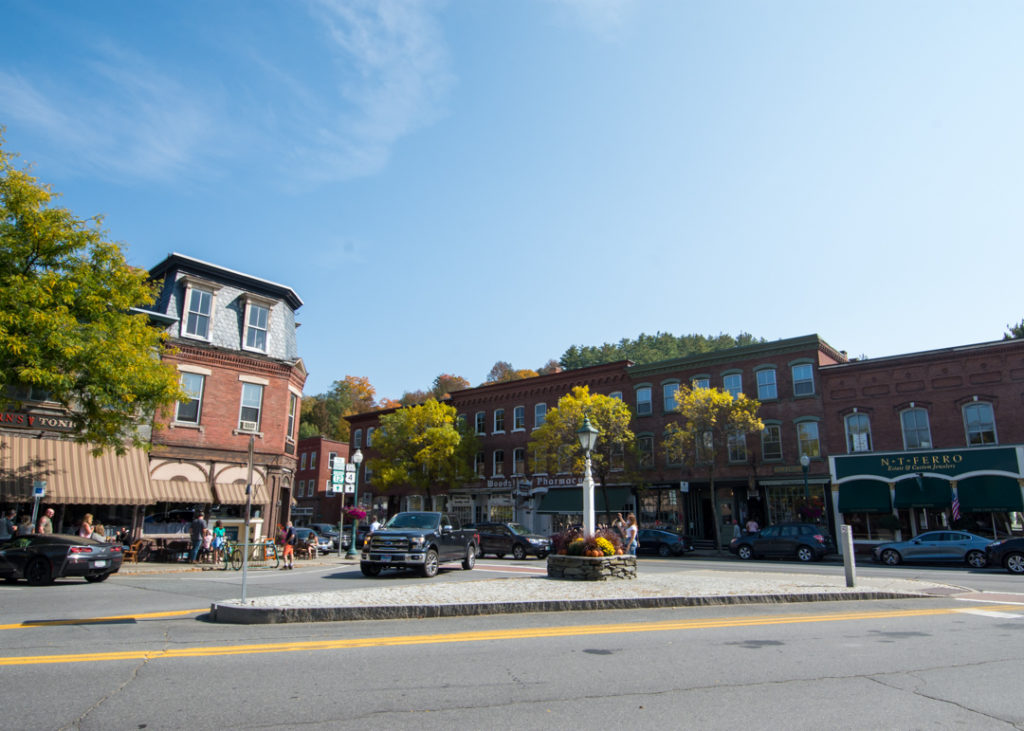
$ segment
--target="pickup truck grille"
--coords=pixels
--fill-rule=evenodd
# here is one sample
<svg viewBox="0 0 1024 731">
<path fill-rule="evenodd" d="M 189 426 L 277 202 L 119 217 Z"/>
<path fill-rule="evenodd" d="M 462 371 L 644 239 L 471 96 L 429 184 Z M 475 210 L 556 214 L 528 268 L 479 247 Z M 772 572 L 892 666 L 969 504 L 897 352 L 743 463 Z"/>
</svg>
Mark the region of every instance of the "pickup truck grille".
<svg viewBox="0 0 1024 731">
<path fill-rule="evenodd" d="M 375 551 L 398 551 L 407 552 L 409 549 L 409 540 L 405 537 L 395 537 L 371 534 L 370 543 L 370 550 Z"/>
</svg>

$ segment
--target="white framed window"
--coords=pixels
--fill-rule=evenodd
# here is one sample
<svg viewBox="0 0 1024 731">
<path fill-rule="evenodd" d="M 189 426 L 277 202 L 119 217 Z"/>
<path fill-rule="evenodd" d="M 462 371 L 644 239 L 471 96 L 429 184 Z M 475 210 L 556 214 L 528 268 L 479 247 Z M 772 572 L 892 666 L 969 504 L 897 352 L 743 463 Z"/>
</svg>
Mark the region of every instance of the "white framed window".
<svg viewBox="0 0 1024 731">
<path fill-rule="evenodd" d="M 356 429 L 353 433 L 353 447 L 356 449 L 360 449 L 362 446 L 362 441 L 363 431 L 360 427 L 360 429 Z"/>
<path fill-rule="evenodd" d="M 636 411 L 637 415 L 650 415 L 652 412 L 652 389 L 648 386 L 643 386 L 636 389 Z"/>
<path fill-rule="evenodd" d="M 978 446 L 997 443 L 993 406 L 986 402 L 973 402 L 963 406 L 963 415 L 967 442 L 967 446 Z"/>
<path fill-rule="evenodd" d="M 315 470 L 316 468 L 317 458 L 318 452 L 315 451 L 310 453 L 310 469 Z"/>
<path fill-rule="evenodd" d="M 848 453 L 872 451 L 872 444 L 869 415 L 862 413 L 851 413 L 844 418 L 847 449 Z"/>
<path fill-rule="evenodd" d="M 727 442 L 728 460 L 731 462 L 745 462 L 747 458 L 746 441 L 746 434 L 739 432 L 730 432 L 727 436 Z"/>
<path fill-rule="evenodd" d="M 666 383 L 662 385 L 663 393 L 663 408 L 665 412 L 673 412 L 677 406 L 675 397 L 679 389 L 679 382 L 673 382 L 671 383 Z"/>
<path fill-rule="evenodd" d="M 270 308 L 257 302 L 248 301 L 246 307 L 244 349 L 262 352 L 267 352 L 267 339 Z"/>
<path fill-rule="evenodd" d="M 475 456 L 475 463 L 474 472 L 476 476 L 483 477 L 485 474 L 485 453 L 482 451 L 478 451 Z"/>
<path fill-rule="evenodd" d="M 818 458 L 821 456 L 818 426 L 817 422 L 801 422 L 796 424 L 799 450 L 801 456 L 805 455 L 811 458 Z"/>
<path fill-rule="evenodd" d="M 758 399 L 762 401 L 777 399 L 778 395 L 777 387 L 776 370 L 773 368 L 764 368 L 756 372 Z"/>
<path fill-rule="evenodd" d="M 367 448 L 372 447 L 373 434 L 375 430 L 375 427 L 367 427 L 366 432 L 366 438 L 365 443 Z"/>
<path fill-rule="evenodd" d="M 765 461 L 777 461 L 782 459 L 783 455 L 781 435 L 781 426 L 778 424 L 766 424 L 762 434 L 762 456 Z"/>
<path fill-rule="evenodd" d="M 811 363 L 793 365 L 792 370 L 794 396 L 798 397 L 803 396 L 809 396 L 814 394 L 814 382 L 813 367 Z"/>
<path fill-rule="evenodd" d="M 295 426 L 296 416 L 298 409 L 298 396 L 293 393 L 289 393 L 289 406 L 287 422 L 287 438 L 290 440 L 294 440 L 295 434 Z"/>
<path fill-rule="evenodd" d="M 264 386 L 259 384 L 243 382 L 239 422 L 239 429 L 243 431 L 259 431 Z"/>
<path fill-rule="evenodd" d="M 196 424 L 200 423 L 203 393 L 205 382 L 205 376 L 196 373 L 182 372 L 181 377 L 181 383 L 182 389 L 190 399 L 185 402 L 177 403 L 176 421 Z"/>
<path fill-rule="evenodd" d="M 523 475 L 525 470 L 525 460 L 526 450 L 523 448 L 515 448 L 513 451 L 513 475 Z"/>
<path fill-rule="evenodd" d="M 317 488 L 317 481 L 314 479 L 310 479 L 307 484 L 307 495 L 312 498 L 316 496 Z"/>
<path fill-rule="evenodd" d="M 515 406 L 513 413 L 513 430 L 518 431 L 525 430 L 525 406 Z"/>
<path fill-rule="evenodd" d="M 928 449 L 932 448 L 928 415 L 926 409 L 913 407 L 902 412 L 900 416 L 905 449 Z"/>
<path fill-rule="evenodd" d="M 731 394 L 735 400 L 742 391 L 742 373 L 730 373 L 723 376 L 723 388 Z"/>
<path fill-rule="evenodd" d="M 542 426 L 546 418 L 546 403 L 535 404 L 534 413 L 534 429 Z"/>
<path fill-rule="evenodd" d="M 497 476 L 504 475 L 504 450 L 494 450 L 493 456 L 492 469 L 492 475 Z"/>
<path fill-rule="evenodd" d="M 695 376 L 691 381 L 692 388 L 697 389 L 710 389 L 710 377 L 704 376 Z"/>
<path fill-rule="evenodd" d="M 495 409 L 493 416 L 493 433 L 504 433 L 505 429 L 505 412 L 503 408 Z"/>
<path fill-rule="evenodd" d="M 305 487 L 305 480 L 298 480 L 296 484 L 296 497 L 300 498 L 304 497 Z"/>
<path fill-rule="evenodd" d="M 482 411 L 475 414 L 475 433 L 482 436 L 485 432 L 486 426 L 486 419 L 485 412 Z"/>
<path fill-rule="evenodd" d="M 329 452 L 329 456 L 328 467 L 329 470 L 334 470 L 335 460 L 337 457 L 337 453 L 332 451 L 333 452 Z"/>
<path fill-rule="evenodd" d="M 210 339 L 215 293 L 216 289 L 197 286 L 186 279 L 185 302 L 182 327 L 184 336 L 205 340 Z"/>
<path fill-rule="evenodd" d="M 300 465 L 299 469 L 304 471 L 307 467 L 307 452 L 302 452 L 300 456 Z"/>
</svg>

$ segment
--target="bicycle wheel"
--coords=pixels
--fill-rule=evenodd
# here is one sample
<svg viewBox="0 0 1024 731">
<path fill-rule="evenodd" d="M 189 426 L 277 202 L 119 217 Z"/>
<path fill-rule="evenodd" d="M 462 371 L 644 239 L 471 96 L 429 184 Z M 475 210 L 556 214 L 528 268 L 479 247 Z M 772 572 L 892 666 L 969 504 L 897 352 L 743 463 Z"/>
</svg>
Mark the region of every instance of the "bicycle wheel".
<svg viewBox="0 0 1024 731">
<path fill-rule="evenodd" d="M 243 558 L 243 553 L 241 552 L 245 549 L 240 549 L 235 547 L 231 555 L 231 565 L 234 570 L 239 570 L 242 568 Z"/>
</svg>

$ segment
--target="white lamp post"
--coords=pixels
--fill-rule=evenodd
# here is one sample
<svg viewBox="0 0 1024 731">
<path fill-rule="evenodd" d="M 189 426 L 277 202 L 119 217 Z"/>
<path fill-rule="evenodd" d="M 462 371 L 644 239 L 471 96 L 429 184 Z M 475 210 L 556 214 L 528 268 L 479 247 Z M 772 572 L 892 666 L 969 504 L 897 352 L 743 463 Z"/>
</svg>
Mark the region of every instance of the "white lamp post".
<svg viewBox="0 0 1024 731">
<path fill-rule="evenodd" d="M 800 457 L 800 463 L 802 468 L 805 493 L 805 500 L 809 502 L 808 470 L 810 462 L 810 457 L 805 454 Z"/>
<path fill-rule="evenodd" d="M 591 452 L 595 447 L 599 431 L 590 423 L 589 418 L 585 416 L 583 424 L 577 432 L 577 436 L 581 445 L 585 452 L 585 469 L 583 485 L 583 521 L 584 535 L 589 536 L 595 535 L 594 483 L 591 470 Z"/>
<path fill-rule="evenodd" d="M 353 508 L 358 508 L 358 486 L 360 465 L 363 460 L 363 455 L 360 449 L 357 449 L 355 453 L 351 455 L 351 461 L 355 466 L 354 494 L 353 501 Z M 358 553 L 356 547 L 358 519 L 353 516 L 352 529 L 352 533 L 349 550 L 346 555 L 350 558 L 355 557 Z"/>
</svg>

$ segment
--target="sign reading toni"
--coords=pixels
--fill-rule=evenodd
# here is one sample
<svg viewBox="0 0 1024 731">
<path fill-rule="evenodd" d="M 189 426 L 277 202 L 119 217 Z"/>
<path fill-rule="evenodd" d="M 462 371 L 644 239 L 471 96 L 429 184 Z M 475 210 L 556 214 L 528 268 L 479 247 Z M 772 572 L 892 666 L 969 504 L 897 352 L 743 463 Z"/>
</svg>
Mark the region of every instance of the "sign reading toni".
<svg viewBox="0 0 1024 731">
<path fill-rule="evenodd" d="M 73 420 L 69 417 L 65 417 L 42 414 L 17 412 L 0 412 L 0 426 L 5 426 L 29 429 L 43 429 L 53 431 L 71 432 L 75 430 Z"/>
</svg>

